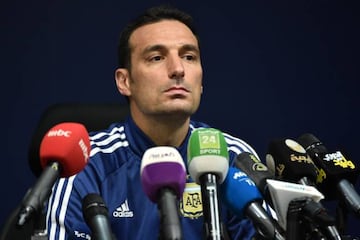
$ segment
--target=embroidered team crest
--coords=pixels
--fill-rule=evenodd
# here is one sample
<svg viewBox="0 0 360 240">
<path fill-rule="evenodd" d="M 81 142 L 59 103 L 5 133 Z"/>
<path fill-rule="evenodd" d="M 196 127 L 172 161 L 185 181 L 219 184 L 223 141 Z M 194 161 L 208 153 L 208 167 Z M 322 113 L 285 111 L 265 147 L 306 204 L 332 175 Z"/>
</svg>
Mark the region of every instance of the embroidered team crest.
<svg viewBox="0 0 360 240">
<path fill-rule="evenodd" d="M 192 218 L 197 218 L 203 215 L 203 211 L 201 193 L 201 186 L 193 182 L 191 183 L 186 183 L 185 189 L 184 190 L 182 199 L 180 201 L 180 210 L 181 214 L 185 217 Z"/>
</svg>

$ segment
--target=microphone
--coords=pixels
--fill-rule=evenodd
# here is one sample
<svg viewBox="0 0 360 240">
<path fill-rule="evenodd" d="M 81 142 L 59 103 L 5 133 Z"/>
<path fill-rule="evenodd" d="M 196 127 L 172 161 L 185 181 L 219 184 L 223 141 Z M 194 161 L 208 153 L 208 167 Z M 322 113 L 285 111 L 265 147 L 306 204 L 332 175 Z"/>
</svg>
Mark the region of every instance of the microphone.
<svg viewBox="0 0 360 240">
<path fill-rule="evenodd" d="M 287 219 L 286 219 L 288 212 L 288 207 L 290 202 L 299 198 L 311 198 L 314 202 L 318 202 L 324 198 L 323 194 L 314 187 L 295 183 L 288 182 L 272 179 L 268 179 L 267 182 L 270 194 L 273 201 L 274 207 L 277 213 L 279 225 L 286 230 L 287 228 Z"/>
<path fill-rule="evenodd" d="M 298 139 L 299 143 L 304 147 L 309 155 L 316 163 L 321 172 L 322 173 L 318 179 L 319 187 L 328 199 L 332 199 L 336 198 L 336 191 L 334 191 L 333 186 L 337 186 L 337 195 L 339 195 L 341 200 L 358 216 L 360 216 L 360 197 L 353 185 L 356 181 L 360 171 L 359 167 L 350 160 L 345 158 L 345 156 L 339 151 L 333 152 L 329 152 L 322 142 L 312 134 L 307 133 L 302 135 Z"/>
<path fill-rule="evenodd" d="M 317 168 L 312 160 L 306 152 L 304 148 L 297 142 L 291 139 L 287 138 L 283 138 L 270 141 L 268 148 L 268 152 L 266 155 L 266 164 L 275 174 L 279 179 L 283 179 L 301 184 L 315 186 L 316 179 L 317 175 Z"/>
<path fill-rule="evenodd" d="M 225 235 L 222 228 L 220 219 L 221 219 L 220 213 L 218 187 L 224 180 L 227 174 L 229 166 L 229 159 L 226 142 L 222 132 L 213 128 L 198 128 L 192 132 L 189 139 L 187 155 L 188 159 L 188 168 L 190 176 L 195 182 L 201 186 L 201 190 L 204 219 L 204 231 L 205 239 L 223 239 Z"/>
<path fill-rule="evenodd" d="M 262 200 L 263 201 L 261 194 L 257 188 L 254 182 L 243 172 L 239 169 L 234 167 L 230 167 L 226 179 L 220 186 L 221 195 L 223 200 L 232 211 L 236 214 L 241 217 L 246 216 L 252 221 L 258 233 L 262 238 L 260 239 L 285 239 L 280 233 L 273 221 L 274 221 L 267 213 L 261 205 Z"/>
<path fill-rule="evenodd" d="M 34 213 L 37 213 L 45 201 L 50 195 L 54 184 L 59 177 L 67 177 L 75 174 L 79 172 L 84 168 L 88 161 L 90 150 L 90 143 L 87 130 L 81 123 L 65 122 L 56 125 L 49 130 L 43 138 L 40 145 L 40 159 L 41 165 L 44 169 L 33 187 L 26 195 L 22 203 L 18 217 L 17 225 L 22 226 L 31 218 Z"/>
<path fill-rule="evenodd" d="M 243 152 L 238 155 L 237 156 L 234 163 L 236 167 L 244 172 L 255 184 L 260 192 L 267 202 L 272 206 L 271 196 L 270 196 L 266 179 L 274 179 L 274 173 L 253 154 L 249 152 Z"/>
<path fill-rule="evenodd" d="M 184 162 L 180 154 L 176 148 L 168 146 L 157 146 L 146 150 L 141 161 L 140 173 L 142 186 L 144 191 L 151 201 L 158 204 L 158 206 L 160 217 L 160 239 L 168 239 L 175 240 L 182 239 L 182 232 L 180 222 L 178 202 L 177 202 L 182 196 L 185 187 L 186 179 L 186 171 Z"/>
<path fill-rule="evenodd" d="M 297 141 L 287 138 L 272 140 L 269 145 L 268 152 L 266 156 L 267 165 L 272 168 L 276 175 L 281 178 L 302 184 L 315 187 L 318 169 L 303 147 Z M 341 239 L 339 234 L 335 226 L 333 217 L 329 216 L 326 210 L 319 201 L 317 202 L 307 198 L 306 201 L 303 201 L 304 209 L 310 209 L 306 206 L 311 206 L 312 213 L 308 212 L 311 217 L 310 221 L 318 220 L 322 226 L 326 235 L 331 239 Z M 295 222 L 291 222 L 287 224 L 298 224 Z M 298 208 L 297 202 L 294 207 Z"/>
<path fill-rule="evenodd" d="M 304 210 L 311 208 L 307 213 L 307 214 L 324 222 L 325 225 L 324 230 L 327 235 L 332 239 L 338 239 L 339 235 L 336 228 L 333 226 L 328 226 L 332 223 L 333 219 L 327 215 L 325 209 L 318 201 L 323 198 L 323 195 L 313 187 L 311 188 L 303 188 L 298 184 L 289 183 L 273 179 L 273 173 L 275 168 L 280 169 L 285 169 L 284 167 L 278 168 L 276 163 L 279 162 L 277 154 L 274 159 L 270 154 L 267 157 L 268 163 L 270 156 L 272 161 L 269 165 L 272 165 L 272 169 L 268 168 L 262 163 L 252 153 L 244 152 L 236 156 L 235 165 L 251 177 L 250 177 L 256 184 L 268 203 L 275 209 L 279 222 L 274 223 L 280 225 L 280 229 L 289 229 L 288 225 L 292 226 L 299 223 L 298 222 L 294 222 L 292 218 L 288 219 L 290 204 L 291 202 L 301 198 L 308 198 Z M 300 177 L 290 177 L 294 180 L 300 179 Z M 282 163 L 285 165 L 286 161 L 282 158 Z M 301 172 L 306 173 L 312 172 L 308 170 Z M 276 143 L 283 147 L 280 141 Z M 287 154 L 281 154 L 283 158 Z M 317 174 L 306 174 L 312 176 Z M 289 171 L 285 174 L 288 175 Z M 302 181 L 307 181 L 306 179 Z"/>
<path fill-rule="evenodd" d="M 92 232 L 92 239 L 97 240 L 110 240 L 114 239 L 112 234 L 110 225 L 108 217 L 108 210 L 101 196 L 95 193 L 88 193 L 82 200 L 82 211 L 85 221 L 90 228 Z"/>
</svg>

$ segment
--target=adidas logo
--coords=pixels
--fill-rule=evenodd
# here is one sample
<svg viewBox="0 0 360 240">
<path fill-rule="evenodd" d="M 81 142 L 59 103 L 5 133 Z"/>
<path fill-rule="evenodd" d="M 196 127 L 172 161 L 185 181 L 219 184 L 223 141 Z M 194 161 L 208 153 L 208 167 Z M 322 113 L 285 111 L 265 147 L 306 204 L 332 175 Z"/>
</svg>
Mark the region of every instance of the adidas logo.
<svg viewBox="0 0 360 240">
<path fill-rule="evenodd" d="M 132 217 L 133 217 L 133 211 L 130 211 L 127 199 L 126 199 L 124 203 L 123 203 L 117 208 L 116 209 L 113 213 L 113 216 L 116 217 L 120 218 L 127 217 L 125 218 Z"/>
</svg>

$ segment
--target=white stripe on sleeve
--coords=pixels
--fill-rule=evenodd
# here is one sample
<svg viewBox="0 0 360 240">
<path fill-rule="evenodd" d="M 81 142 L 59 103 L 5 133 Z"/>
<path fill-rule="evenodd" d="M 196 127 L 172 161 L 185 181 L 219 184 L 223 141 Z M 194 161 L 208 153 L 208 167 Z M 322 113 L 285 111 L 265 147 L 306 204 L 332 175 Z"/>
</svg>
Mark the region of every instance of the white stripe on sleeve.
<svg viewBox="0 0 360 240">
<path fill-rule="evenodd" d="M 54 203 L 49 207 L 49 212 L 47 218 L 51 217 L 50 218 L 50 224 L 48 233 L 49 235 L 48 236 L 50 240 L 55 239 L 57 229 L 59 232 L 59 236 L 58 240 L 65 240 L 65 227 L 64 223 L 66 211 L 68 204 L 72 187 L 73 185 L 73 181 L 76 175 L 69 177 L 67 182 L 63 200 L 60 206 L 61 206 L 59 217 L 59 225 L 57 225 L 56 214 L 57 211 L 59 207 L 61 195 L 66 179 L 64 178 L 60 178 L 59 181 L 55 194 L 51 197 L 55 200 L 51 201 Z"/>
<path fill-rule="evenodd" d="M 73 175 L 75 176 L 71 176 L 68 180 L 68 183 L 66 187 L 62 204 L 60 211 L 59 218 L 59 223 L 60 227 L 59 234 L 59 240 L 65 239 L 65 223 L 64 225 L 65 220 L 66 212 L 69 201 L 72 188 L 74 179 L 76 175 Z"/>
</svg>

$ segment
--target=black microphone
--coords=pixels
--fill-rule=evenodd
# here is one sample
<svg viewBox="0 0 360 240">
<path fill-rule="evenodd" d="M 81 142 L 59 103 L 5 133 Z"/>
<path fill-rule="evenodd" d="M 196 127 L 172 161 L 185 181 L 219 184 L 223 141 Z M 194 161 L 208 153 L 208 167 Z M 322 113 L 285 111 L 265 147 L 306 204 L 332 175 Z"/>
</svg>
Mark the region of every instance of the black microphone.
<svg viewBox="0 0 360 240">
<path fill-rule="evenodd" d="M 266 202 L 272 206 L 273 206 L 270 194 L 268 188 L 267 179 L 275 179 L 275 174 L 253 154 L 249 152 L 241 152 L 236 158 L 234 162 L 235 166 L 239 169 L 246 173 L 249 177 L 256 185 L 258 189 L 264 197 Z"/>
<path fill-rule="evenodd" d="M 42 208 L 45 201 L 50 195 L 54 184 L 59 177 L 67 177 L 75 174 L 81 171 L 87 163 L 90 151 L 90 143 L 87 130 L 82 124 L 78 123 L 65 122 L 56 125 L 48 131 L 42 140 L 40 147 L 40 156 L 41 164 L 44 169 L 36 183 L 25 196 L 18 216 L 18 221 L 17 225 L 22 226 L 36 213 Z"/>
<path fill-rule="evenodd" d="M 108 210 L 101 196 L 96 193 L 89 193 L 83 198 L 82 203 L 82 211 L 85 221 L 90 228 L 92 232 L 92 239 L 97 240 L 115 240 L 112 233 L 108 217 Z"/>
<path fill-rule="evenodd" d="M 333 190 L 336 185 L 338 197 L 348 206 L 348 208 L 359 217 L 360 215 L 360 197 L 353 185 L 356 181 L 360 171 L 359 167 L 352 161 L 348 159 L 339 151 L 333 152 L 329 152 L 322 142 L 312 134 L 308 133 L 302 135 L 298 138 L 298 142 L 302 145 L 313 160 L 322 173 L 322 178 L 318 178 L 319 189 L 320 189 L 328 199 L 332 199 L 336 198 L 336 191 Z"/>
<path fill-rule="evenodd" d="M 317 168 L 312 160 L 306 152 L 306 151 L 299 143 L 292 139 L 286 138 L 272 140 L 269 145 L 266 161 L 267 161 L 267 165 L 272 167 L 276 174 L 278 176 L 283 179 L 299 183 L 305 185 L 316 187 Z M 335 219 L 327 213 L 327 211 L 320 202 L 316 202 L 308 198 L 304 202 L 304 209 L 303 214 L 308 213 L 310 221 L 318 222 L 325 235 L 330 239 L 341 239 L 340 235 L 335 226 Z"/>
<path fill-rule="evenodd" d="M 290 181 L 302 184 L 307 185 L 315 186 L 316 179 L 318 170 L 313 161 L 300 144 L 294 140 L 289 138 L 281 138 L 279 139 L 275 139 L 271 141 L 268 146 L 268 150 L 266 156 L 266 164 L 275 174 L 278 179 L 283 179 L 286 181 Z"/>
<path fill-rule="evenodd" d="M 204 224 L 204 231 L 205 239 L 223 239 L 227 236 L 223 229 L 221 221 L 221 216 L 218 190 L 219 186 L 224 180 L 228 171 L 229 165 L 227 146 L 225 139 L 222 132 L 216 129 L 210 128 L 200 128 L 194 130 L 191 134 L 188 145 L 188 168 L 190 175 L 196 183 L 200 185 L 203 204 Z"/>
</svg>

